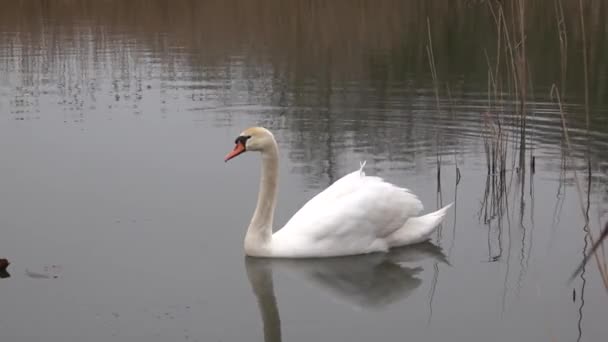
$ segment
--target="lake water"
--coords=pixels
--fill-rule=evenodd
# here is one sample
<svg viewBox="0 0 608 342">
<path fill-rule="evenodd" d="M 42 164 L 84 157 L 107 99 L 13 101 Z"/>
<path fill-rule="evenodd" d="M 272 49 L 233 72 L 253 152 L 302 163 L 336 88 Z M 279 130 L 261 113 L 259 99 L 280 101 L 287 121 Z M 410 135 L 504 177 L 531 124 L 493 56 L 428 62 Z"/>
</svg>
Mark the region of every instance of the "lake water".
<svg viewBox="0 0 608 342">
<path fill-rule="evenodd" d="M 605 341 L 608 297 L 594 258 L 571 283 L 568 279 L 591 245 L 586 228 L 597 238 L 600 225 L 608 220 L 608 45 L 607 6 L 603 1 L 585 1 L 588 78 L 585 82 L 577 1 L 563 1 L 568 33 L 567 62 L 562 63 L 554 4 L 529 6 L 527 14 L 528 95 L 525 164 L 518 164 L 520 135 L 509 94 L 500 107 L 488 103 L 488 64 L 496 63 L 497 29 L 486 1 L 359 2 L 235 1 L 19 1 L 0 4 L 0 258 L 10 259 L 9 276 L 0 280 L 0 337 L 13 341 L 347 341 Z M 244 258 L 243 237 L 256 201 L 260 162 L 256 154 L 246 154 L 226 164 L 222 160 L 243 128 L 260 124 L 274 131 L 281 150 L 279 201 L 275 222 L 280 227 L 309 198 L 366 160 L 366 172 L 414 190 L 429 212 L 454 200 L 455 204 L 431 242 L 387 254 L 321 260 L 279 261 Z M 504 174 L 488 174 L 485 147 L 488 117 L 509 133 L 504 144 L 508 162 Z M 566 144 L 559 107 L 550 94 L 553 83 L 563 95 L 570 145 Z M 434 84 L 428 59 L 428 16 L 438 81 Z M 589 116 L 585 112 L 585 83 L 588 88 Z"/>
</svg>

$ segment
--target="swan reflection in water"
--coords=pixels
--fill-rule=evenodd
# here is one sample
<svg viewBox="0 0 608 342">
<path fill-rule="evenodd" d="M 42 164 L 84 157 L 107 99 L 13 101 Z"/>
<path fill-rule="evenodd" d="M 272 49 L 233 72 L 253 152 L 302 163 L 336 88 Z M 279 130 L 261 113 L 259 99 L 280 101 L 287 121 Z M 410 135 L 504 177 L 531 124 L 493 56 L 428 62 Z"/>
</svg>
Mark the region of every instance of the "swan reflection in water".
<svg viewBox="0 0 608 342">
<path fill-rule="evenodd" d="M 245 266 L 248 278 L 258 302 L 263 324 L 265 342 L 281 342 L 281 328 L 279 312 L 273 286 L 273 271 L 290 273 L 304 282 L 328 292 L 331 297 L 363 310 L 379 310 L 391 303 L 409 296 L 423 281 L 416 276 L 422 269 L 419 263 L 426 261 L 448 263 L 440 247 L 427 242 L 420 244 L 394 249 L 390 253 L 331 258 L 311 259 L 287 259 L 245 258 Z"/>
</svg>

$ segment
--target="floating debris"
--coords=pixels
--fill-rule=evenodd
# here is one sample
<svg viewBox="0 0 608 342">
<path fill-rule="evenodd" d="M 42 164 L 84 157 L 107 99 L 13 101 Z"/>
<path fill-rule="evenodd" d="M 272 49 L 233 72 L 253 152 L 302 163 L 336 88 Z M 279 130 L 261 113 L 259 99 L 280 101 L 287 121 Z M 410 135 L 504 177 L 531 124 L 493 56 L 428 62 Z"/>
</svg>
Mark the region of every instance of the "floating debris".
<svg viewBox="0 0 608 342">
<path fill-rule="evenodd" d="M 0 259 L 0 278 L 9 278 L 10 276 L 10 274 L 6 270 L 10 263 L 7 259 Z"/>
</svg>

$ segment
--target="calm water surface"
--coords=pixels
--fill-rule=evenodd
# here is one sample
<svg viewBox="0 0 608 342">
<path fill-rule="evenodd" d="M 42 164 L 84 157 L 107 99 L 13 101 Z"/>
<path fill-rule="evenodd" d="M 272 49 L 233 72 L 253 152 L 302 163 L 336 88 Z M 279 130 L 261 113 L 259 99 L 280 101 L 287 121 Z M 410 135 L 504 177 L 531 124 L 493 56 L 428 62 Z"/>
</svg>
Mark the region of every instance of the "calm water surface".
<svg viewBox="0 0 608 342">
<path fill-rule="evenodd" d="M 19 1 L 0 4 L 0 257 L 10 259 L 9 278 L 0 279 L 0 334 L 5 340 L 84 341 L 406 341 L 605 341 L 608 297 L 594 260 L 571 284 L 567 280 L 589 246 L 582 209 L 589 212 L 591 231 L 597 236 L 599 225 L 608 219 L 608 136 L 606 6 L 601 2 L 588 2 L 589 86 L 590 121 L 587 129 L 577 13 L 566 20 L 570 34 L 566 77 L 562 77 L 553 6 L 530 9 L 528 54 L 530 73 L 526 170 L 517 169 L 517 130 L 507 101 L 502 114 L 509 137 L 506 183 L 487 173 L 483 133 L 488 110 L 488 68 L 484 51 L 496 51 L 496 30 L 487 6 L 466 2 L 446 6 L 439 2 L 292 2 L 102 1 Z M 309 198 L 367 159 L 367 171 L 414 190 L 429 211 L 451 202 L 457 203 L 431 242 L 387 254 L 311 261 L 270 261 L 244 258 L 242 247 L 244 232 L 255 205 L 259 172 L 259 156 L 246 154 L 225 165 L 223 158 L 243 128 L 261 124 L 274 131 L 281 149 L 281 178 L 276 222 L 280 226 Z M 427 15 L 431 18 L 437 72 L 441 87 L 438 112 L 427 56 Z M 572 149 L 565 146 L 558 105 L 548 96 L 553 82 L 563 91 Z M 564 1 L 567 13 L 576 13 L 578 1 Z M 529 167 L 530 155 L 535 157 L 535 173 Z"/>
</svg>

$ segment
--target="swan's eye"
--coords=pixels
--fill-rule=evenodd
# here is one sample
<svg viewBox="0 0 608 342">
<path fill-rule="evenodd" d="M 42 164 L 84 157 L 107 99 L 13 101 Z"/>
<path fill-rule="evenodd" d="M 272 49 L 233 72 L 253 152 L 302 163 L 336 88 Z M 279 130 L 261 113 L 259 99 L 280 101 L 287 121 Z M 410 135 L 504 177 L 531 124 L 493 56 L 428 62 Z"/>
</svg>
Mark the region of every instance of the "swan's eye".
<svg viewBox="0 0 608 342">
<path fill-rule="evenodd" d="M 238 136 L 235 140 L 235 144 L 241 143 L 244 146 L 246 146 L 246 141 L 252 136 Z"/>
</svg>

